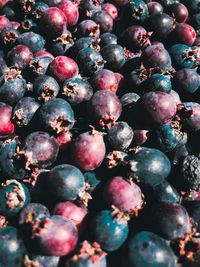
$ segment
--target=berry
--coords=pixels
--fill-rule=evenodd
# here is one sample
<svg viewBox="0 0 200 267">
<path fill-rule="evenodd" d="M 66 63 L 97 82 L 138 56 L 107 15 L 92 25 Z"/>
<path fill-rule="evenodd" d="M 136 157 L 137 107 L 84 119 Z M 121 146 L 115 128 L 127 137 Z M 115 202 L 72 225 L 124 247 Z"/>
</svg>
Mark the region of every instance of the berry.
<svg viewBox="0 0 200 267">
<path fill-rule="evenodd" d="M 85 171 L 89 171 L 97 169 L 101 164 L 105 156 L 106 149 L 102 134 L 101 133 L 94 130 L 90 131 L 92 132 L 86 132 L 79 135 L 76 139 L 72 147 L 72 157 L 76 165 Z M 95 152 L 98 150 L 98 153 Z"/>
</svg>

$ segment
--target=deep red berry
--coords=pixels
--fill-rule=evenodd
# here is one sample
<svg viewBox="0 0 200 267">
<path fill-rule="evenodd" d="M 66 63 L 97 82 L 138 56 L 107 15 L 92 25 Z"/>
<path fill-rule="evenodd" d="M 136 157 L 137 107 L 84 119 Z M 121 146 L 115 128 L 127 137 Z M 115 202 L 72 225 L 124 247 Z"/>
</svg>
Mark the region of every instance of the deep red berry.
<svg viewBox="0 0 200 267">
<path fill-rule="evenodd" d="M 69 0 L 65 0 L 61 2 L 58 6 L 58 8 L 62 10 L 66 17 L 67 21 L 67 25 L 70 26 L 75 26 L 77 23 L 79 18 L 79 14 L 78 7 L 75 3 L 72 3 L 74 2 Z"/>
<path fill-rule="evenodd" d="M 0 137 L 5 137 L 3 136 L 11 135 L 14 131 L 14 125 L 11 121 L 12 115 L 12 107 L 4 103 L 0 102 L 0 133 Z"/>
<path fill-rule="evenodd" d="M 51 62 L 50 67 L 50 71 L 52 75 L 56 80 L 60 82 L 64 82 L 65 80 L 73 77 L 78 74 L 79 71 L 78 66 L 74 60 L 68 57 L 64 56 L 58 56 Z"/>
</svg>

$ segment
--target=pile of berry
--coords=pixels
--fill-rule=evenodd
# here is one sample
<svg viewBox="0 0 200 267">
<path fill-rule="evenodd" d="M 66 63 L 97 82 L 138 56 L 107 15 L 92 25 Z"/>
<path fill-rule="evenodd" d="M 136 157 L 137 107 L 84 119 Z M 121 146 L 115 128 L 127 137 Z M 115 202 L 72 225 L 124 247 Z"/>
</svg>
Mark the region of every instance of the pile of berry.
<svg viewBox="0 0 200 267">
<path fill-rule="evenodd" d="M 107 0 L 0 0 L 0 267 L 200 267 L 200 0 Z"/>
</svg>

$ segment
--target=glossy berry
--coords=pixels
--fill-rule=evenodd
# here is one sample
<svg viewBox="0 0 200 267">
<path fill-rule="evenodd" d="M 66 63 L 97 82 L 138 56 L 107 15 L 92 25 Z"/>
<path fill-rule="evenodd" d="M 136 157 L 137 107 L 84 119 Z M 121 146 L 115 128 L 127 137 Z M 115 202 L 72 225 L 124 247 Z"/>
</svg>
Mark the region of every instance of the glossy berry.
<svg viewBox="0 0 200 267">
<path fill-rule="evenodd" d="M 90 100 L 88 106 L 88 115 L 101 126 L 104 127 L 104 126 L 111 127 L 114 123 L 119 117 L 121 113 L 122 106 L 120 101 L 116 95 L 113 92 L 105 90 L 101 90 L 96 92 Z"/>
<path fill-rule="evenodd" d="M 116 92 L 118 88 L 119 84 L 117 79 L 115 73 L 111 71 L 106 69 L 101 69 L 103 70 L 100 70 L 96 73 L 93 76 L 91 81 L 92 85 L 95 90 L 110 90 L 108 91 Z"/>
<path fill-rule="evenodd" d="M 152 148 L 151 148 L 144 147 L 140 148 L 134 153 L 130 155 L 130 159 L 128 164 L 129 166 L 129 170 L 130 174 L 137 182 L 142 184 L 146 186 L 150 186 L 153 187 L 160 183 L 164 181 L 165 178 L 167 178 L 171 170 L 171 164 L 169 160 L 166 155 L 159 150 Z"/>
<path fill-rule="evenodd" d="M 124 13 L 124 20 L 130 25 L 134 23 L 144 22 L 144 21 L 148 16 L 148 9 L 146 4 L 144 1 L 140 0 L 132 1 L 133 0 L 129 1 L 128 2 L 125 6 Z"/>
<path fill-rule="evenodd" d="M 24 155 L 24 156 L 26 160 L 26 168 L 28 168 L 31 166 L 33 166 L 41 168 L 45 168 L 51 166 L 55 161 L 57 157 L 58 153 L 58 144 L 55 138 L 54 137 L 49 135 L 48 133 L 39 131 L 41 132 L 33 132 L 26 137 L 24 147 L 20 154 Z"/>
<path fill-rule="evenodd" d="M 169 14 L 174 16 L 177 22 L 181 23 L 186 21 L 188 18 L 189 14 L 187 9 L 185 5 L 181 3 L 174 3 L 170 5 L 169 4 L 168 10 Z"/>
<path fill-rule="evenodd" d="M 41 123 L 45 129 L 53 131 L 59 133 L 63 132 L 72 128 L 75 121 L 74 120 L 74 113 L 69 103 L 63 99 L 59 98 L 55 98 L 48 101 L 44 103 L 41 107 L 39 111 L 39 116 Z"/>
<path fill-rule="evenodd" d="M 90 229 L 92 237 L 95 240 L 101 245 L 102 249 L 106 250 L 107 251 L 114 251 L 121 247 L 122 245 L 125 241 L 127 237 L 128 233 L 128 226 L 127 221 L 123 218 L 120 219 L 116 217 L 113 214 L 111 210 L 102 210 L 102 211 L 98 213 L 93 217 L 90 225 Z M 109 236 L 109 239 L 105 237 Z"/>
<path fill-rule="evenodd" d="M 155 216 L 155 220 L 156 226 L 160 235 L 164 238 L 171 240 L 177 240 L 184 239 L 186 235 L 190 232 L 190 221 L 189 216 L 185 208 L 181 205 L 177 203 L 167 202 L 160 202 L 156 207 Z"/>
<path fill-rule="evenodd" d="M 102 10 L 103 11 L 98 11 L 93 14 L 91 18 L 98 24 L 96 25 L 99 25 L 101 33 L 106 32 L 111 32 L 113 28 L 113 20 L 111 16 L 109 14 Z"/>
<path fill-rule="evenodd" d="M 193 131 L 197 131 L 200 130 L 200 105 L 198 103 L 190 102 L 185 102 L 187 103 L 183 103 L 183 121 L 186 126 L 191 130 Z"/>
<path fill-rule="evenodd" d="M 19 100 L 19 101 L 15 106 L 13 112 L 13 121 L 20 127 L 26 126 L 31 123 L 31 122 L 33 119 L 36 112 L 40 106 L 41 105 L 37 102 L 36 102 L 34 98 L 30 97 L 24 97 Z"/>
<path fill-rule="evenodd" d="M 27 265 L 34 265 L 32 266 L 39 264 L 43 267 L 58 267 L 60 258 L 59 256 L 51 256 L 40 254 L 33 254 L 29 255 L 25 255 L 24 260 L 25 267 Z"/>
<path fill-rule="evenodd" d="M 171 69 L 172 68 L 171 64 L 171 60 L 170 56 L 168 52 L 164 47 L 157 45 L 153 45 L 149 46 L 144 50 L 142 54 L 141 59 L 143 63 L 146 68 L 158 68 L 158 69 L 166 71 Z"/>
<path fill-rule="evenodd" d="M 107 32 L 109 33 L 103 33 L 100 37 L 100 44 L 102 48 L 107 45 L 116 44 L 117 44 L 117 36 L 115 34 L 111 33 Z"/>
<path fill-rule="evenodd" d="M 191 68 L 195 66 L 196 60 L 197 58 L 196 51 L 191 49 L 189 46 L 182 44 L 175 44 L 169 50 L 172 61 L 173 66 L 177 69 L 186 68 Z"/>
<path fill-rule="evenodd" d="M 179 144 L 183 138 L 183 133 L 177 130 L 172 128 L 170 124 L 166 124 L 164 125 L 159 127 L 156 131 L 156 140 L 158 144 L 162 151 L 167 152 L 173 151 Z"/>
<path fill-rule="evenodd" d="M 48 185 L 48 189 L 52 195 L 59 199 L 63 201 L 70 200 L 76 200 L 79 195 L 81 196 L 81 193 L 84 188 L 84 177 L 80 170 L 74 166 L 72 165 L 62 164 L 64 165 L 59 165 L 55 167 L 49 172 L 47 184 Z"/>
<path fill-rule="evenodd" d="M 58 6 L 59 9 L 62 10 L 62 11 L 65 15 L 67 21 L 67 25 L 70 26 L 75 26 L 77 24 L 79 17 L 79 11 L 77 6 L 73 1 L 67 0 L 65 0 L 61 2 Z"/>
<path fill-rule="evenodd" d="M 69 220 L 74 224 L 75 224 L 79 231 L 84 229 L 86 216 L 88 212 L 86 207 L 84 206 L 79 205 L 69 201 L 64 201 L 66 202 L 61 202 L 57 203 L 53 210 L 53 214 L 61 216 Z"/>
<path fill-rule="evenodd" d="M 0 102 L 0 118 L 1 122 L 0 127 L 0 136 L 1 138 L 4 137 L 11 135 L 14 131 L 14 125 L 11 121 L 12 113 L 12 107 L 2 102 Z"/>
<path fill-rule="evenodd" d="M 33 19 L 38 20 L 40 20 L 42 17 L 43 12 L 49 8 L 49 6 L 45 3 L 43 1 L 41 2 L 36 2 L 32 7 L 31 13 L 31 17 L 33 17 Z"/>
<path fill-rule="evenodd" d="M 197 70 L 184 68 L 177 71 L 175 76 L 174 83 L 176 87 L 178 92 L 180 92 L 180 95 L 184 95 L 193 94 L 199 89 L 200 83 L 200 75 L 195 71 Z"/>
<path fill-rule="evenodd" d="M 82 37 L 78 39 L 74 42 L 73 48 L 72 46 L 71 50 L 72 48 L 72 54 L 76 57 L 78 55 L 79 51 L 80 51 L 85 48 L 92 48 L 98 51 L 99 51 L 100 47 L 99 48 L 98 40 L 96 40 L 92 37 Z"/>
<path fill-rule="evenodd" d="M 129 27 L 123 32 L 122 39 L 126 45 L 128 49 L 129 49 L 132 51 L 137 51 L 141 49 L 143 49 L 150 44 L 150 42 L 149 37 L 150 37 L 152 33 L 148 32 L 141 26 L 137 25 L 134 25 Z"/>
<path fill-rule="evenodd" d="M 196 33 L 193 27 L 186 23 L 178 23 L 173 33 L 175 39 L 177 43 L 181 43 L 190 46 L 192 46 L 196 38 Z"/>
<path fill-rule="evenodd" d="M 194 155 L 187 155 L 189 156 L 185 157 L 181 165 L 181 169 L 183 180 L 185 184 L 186 187 L 190 190 L 195 190 L 199 188 L 200 184 L 200 174 L 199 170 L 200 162 L 199 158 Z"/>
<path fill-rule="evenodd" d="M 78 74 L 79 71 L 76 62 L 72 59 L 68 57 L 64 56 L 58 56 L 51 62 L 50 67 L 50 72 L 55 79 L 59 82 L 64 82 L 65 79 L 69 79 Z"/>
<path fill-rule="evenodd" d="M 148 2 L 147 4 L 148 10 L 150 15 L 163 12 L 163 6 L 159 3 L 155 1 L 151 1 L 153 2 Z"/>
<path fill-rule="evenodd" d="M 142 116 L 145 123 L 151 123 L 159 125 L 165 124 L 171 121 L 175 115 L 177 110 L 176 103 L 172 96 L 169 94 L 163 92 L 157 91 L 156 92 L 152 92 L 146 93 L 141 97 L 137 103 L 138 107 L 138 111 L 140 110 Z"/>
<path fill-rule="evenodd" d="M 85 48 L 80 51 L 77 56 L 77 60 L 80 70 L 81 73 L 86 77 L 90 76 L 100 70 L 103 69 L 104 65 L 104 61 L 100 53 L 95 50 L 95 49 L 88 47 L 89 48 Z"/>
<path fill-rule="evenodd" d="M 111 44 L 104 47 L 101 52 L 102 52 L 102 56 L 105 61 L 106 61 L 106 65 L 105 66 L 109 69 L 113 71 L 117 71 L 124 65 L 126 61 L 125 54 L 123 49 L 124 48 L 119 45 L 115 44 Z"/>
<path fill-rule="evenodd" d="M 155 13 L 150 16 L 146 22 L 147 28 L 149 31 L 153 32 L 153 34 L 152 36 L 157 40 L 162 40 L 166 39 L 173 30 L 174 28 L 174 23 L 173 18 L 166 14 L 161 12 L 159 13 Z"/>
<path fill-rule="evenodd" d="M 69 266 L 72 267 L 79 267 L 83 266 L 88 267 L 94 267 L 96 266 L 101 267 L 105 267 L 107 266 L 106 257 L 106 253 L 103 251 L 102 251 L 101 247 L 97 242 L 91 243 L 85 240 L 83 243 L 79 244 L 78 248 L 76 250 L 74 255 L 68 259 L 66 261 L 65 267 Z"/>
<path fill-rule="evenodd" d="M 101 164 L 105 156 L 106 149 L 102 134 L 101 133 L 94 130 L 90 131 L 92 132 L 86 132 L 79 135 L 76 139 L 72 147 L 72 157 L 76 165 L 82 169 L 86 171 L 89 171 L 97 169 Z M 98 150 L 98 153 L 95 152 Z"/>
<path fill-rule="evenodd" d="M 100 34 L 100 32 L 99 25 L 92 20 L 91 20 L 87 19 L 89 20 L 84 20 L 79 23 L 77 27 L 77 33 L 76 31 L 77 37 L 81 38 L 79 37 L 91 37 L 95 39 L 99 38 Z"/>
<path fill-rule="evenodd" d="M 44 56 L 37 56 L 33 58 L 34 59 L 30 61 L 29 66 L 30 71 L 33 75 L 34 76 L 45 75 L 47 72 L 48 68 L 50 64 L 53 60 L 52 56 L 46 55 Z"/>
<path fill-rule="evenodd" d="M 159 91 L 167 93 L 171 93 L 170 92 L 172 88 L 172 84 L 170 78 L 168 76 L 161 74 L 158 73 L 151 75 L 151 77 L 150 77 L 144 81 L 142 85 L 141 85 L 145 92 L 146 91 Z"/>
<path fill-rule="evenodd" d="M 13 226 L 9 226 L 4 228 L 0 228 L 1 249 L 0 254 L 0 264 L 1 266 L 20 267 L 23 265 L 23 260 L 25 252 L 25 250 L 23 242 L 19 235 L 19 233 L 16 228 L 12 227 Z"/>
<path fill-rule="evenodd" d="M 62 10 L 56 7 L 50 7 L 44 11 L 41 21 L 42 22 L 43 30 L 44 34 L 48 34 L 47 37 L 50 33 L 50 36 L 55 37 L 56 37 L 62 34 L 62 33 L 66 27 L 66 19 L 65 15 L 62 11 Z"/>
<path fill-rule="evenodd" d="M 171 248 L 165 240 L 161 238 L 157 235 L 151 232 L 143 231 L 142 231 L 133 236 L 134 235 L 132 235 L 129 241 L 128 246 L 126 263 L 127 264 L 123 266 L 136 267 L 144 267 L 142 266 L 151 267 L 173 267 L 175 266 L 176 258 Z"/>
<path fill-rule="evenodd" d="M 17 156 L 16 158 L 17 152 L 17 148 L 19 144 L 19 142 L 15 136 L 14 138 L 10 138 L 10 140 L 8 141 L 6 141 L 1 144 L 0 153 L 0 167 L 1 171 L 4 176 L 5 177 L 11 179 L 21 179 L 25 178 L 26 172 L 24 167 L 20 160 L 17 160 Z"/>
<path fill-rule="evenodd" d="M 16 180 L 7 180 L 6 182 L 1 184 L 0 191 L 0 214 L 5 216 L 10 217 L 17 215 L 22 209 L 24 207 L 30 202 L 30 194 L 28 189 L 25 185 L 21 183 Z"/>
<path fill-rule="evenodd" d="M 102 10 L 103 10 L 112 17 L 113 20 L 116 20 L 118 17 L 118 11 L 117 7 L 113 4 L 109 3 L 106 3 L 102 5 Z"/>
<path fill-rule="evenodd" d="M 73 78 L 65 80 L 64 84 L 63 82 L 62 94 L 65 99 L 69 101 L 69 103 L 75 106 L 83 102 L 88 101 L 89 101 L 93 94 L 93 89 L 90 84 L 86 79 L 79 78 L 77 77 L 78 78 Z"/>
<path fill-rule="evenodd" d="M 123 212 L 129 212 L 130 214 L 134 214 L 134 212 L 138 213 L 137 212 L 141 207 L 143 203 L 142 194 L 140 188 L 135 183 L 126 181 L 123 177 L 117 176 L 108 181 L 104 188 L 104 199 L 106 203 L 110 206 L 114 206 L 118 209 Z"/>
<path fill-rule="evenodd" d="M 35 80 L 33 84 L 33 91 L 35 95 L 39 100 L 43 101 L 47 101 L 54 98 L 58 95 L 60 88 L 59 84 L 57 82 L 53 77 L 46 75 L 42 75 L 35 79 Z"/>
<path fill-rule="evenodd" d="M 60 36 L 52 41 L 49 49 L 54 56 L 61 56 L 65 55 L 65 54 L 73 45 L 74 44 L 71 32 L 67 30 L 65 30 L 65 32 Z"/>
<path fill-rule="evenodd" d="M 109 143 L 114 149 L 119 150 L 126 150 L 130 145 L 133 139 L 134 134 L 132 129 L 126 122 L 122 121 L 120 122 L 118 122 L 114 125 L 108 130 L 108 134 L 107 138 Z"/>
<path fill-rule="evenodd" d="M 27 224 L 29 223 L 33 223 L 34 221 L 43 219 L 50 216 L 50 213 L 48 209 L 43 205 L 39 203 L 32 203 L 34 202 L 30 203 L 25 207 L 22 209 L 19 215 L 18 221 L 19 225 Z"/>
<path fill-rule="evenodd" d="M 29 64 L 33 57 L 33 55 L 31 51 L 27 46 L 23 45 L 19 44 L 21 45 L 14 46 L 9 52 L 8 55 L 8 59 L 11 66 L 15 66 L 20 68 L 23 69 Z"/>
<path fill-rule="evenodd" d="M 165 180 L 163 182 L 157 185 L 153 188 L 153 196 L 155 199 L 155 200 L 160 202 L 161 201 L 175 202 L 179 202 L 180 198 L 180 196 L 177 190 L 170 184 Z"/>
<path fill-rule="evenodd" d="M 39 52 L 40 51 L 44 48 L 45 42 L 44 38 L 40 35 L 33 32 L 27 32 L 22 34 L 18 37 L 17 41 L 19 44 L 24 45 L 30 48 L 33 53 Z"/>
<path fill-rule="evenodd" d="M 54 215 L 49 218 L 45 218 L 39 221 L 36 221 L 34 225 L 33 226 L 33 237 L 35 240 L 37 245 L 41 252 L 46 254 L 48 255 L 59 256 L 63 256 L 69 254 L 74 248 L 75 247 L 78 240 L 78 235 L 76 227 L 68 220 L 60 216 Z"/>
<path fill-rule="evenodd" d="M 5 102 L 13 106 L 14 105 L 23 97 L 27 89 L 27 85 L 25 80 L 22 77 L 20 73 L 17 69 L 13 68 L 9 68 L 11 69 L 8 69 L 4 77 L 4 79 L 0 88 L 0 101 Z"/>
</svg>

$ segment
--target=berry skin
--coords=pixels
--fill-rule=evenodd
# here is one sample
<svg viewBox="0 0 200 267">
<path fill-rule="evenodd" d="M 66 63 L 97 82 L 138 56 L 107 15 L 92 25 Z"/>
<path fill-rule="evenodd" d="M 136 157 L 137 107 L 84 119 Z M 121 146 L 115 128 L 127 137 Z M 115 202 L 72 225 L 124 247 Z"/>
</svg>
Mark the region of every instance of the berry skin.
<svg viewBox="0 0 200 267">
<path fill-rule="evenodd" d="M 166 71 L 170 70 L 172 68 L 170 55 L 169 54 L 167 50 L 163 47 L 158 45 L 152 45 L 150 46 L 149 46 L 144 50 L 142 54 L 141 59 L 143 63 L 146 68 L 157 68 L 161 70 Z"/>
<path fill-rule="evenodd" d="M 100 53 L 95 50 L 95 49 L 88 47 L 89 48 L 85 48 L 80 51 L 77 56 L 77 60 L 80 70 L 80 71 L 83 75 L 87 77 L 90 76 L 100 70 L 103 69 L 104 65 L 104 61 Z"/>
<path fill-rule="evenodd" d="M 30 48 L 24 45 L 19 44 L 19 45 L 14 46 L 9 52 L 7 56 L 8 56 L 8 59 L 11 66 L 15 66 L 20 68 L 23 69 L 29 64 L 33 57 L 33 53 L 31 52 Z"/>
<path fill-rule="evenodd" d="M 180 92 L 180 95 L 184 95 L 193 94 L 199 89 L 200 85 L 200 77 L 198 73 L 193 69 L 189 69 L 185 68 L 177 71 L 174 80 L 174 84 L 177 89 L 178 92 Z"/>
<path fill-rule="evenodd" d="M 36 102 L 34 98 L 30 97 L 22 97 L 15 106 L 13 112 L 13 119 L 16 124 L 20 127 L 26 126 L 31 123 L 33 119 L 36 112 L 40 106 L 41 105 L 37 102 Z"/>
<path fill-rule="evenodd" d="M 24 45 L 30 48 L 32 52 L 32 53 L 36 53 L 40 51 L 44 48 L 45 42 L 44 38 L 40 35 L 33 32 L 27 32 L 22 34 L 18 37 L 17 41 L 19 44 Z"/>
<path fill-rule="evenodd" d="M 199 158 L 193 155 L 187 155 L 189 156 L 185 157 L 182 163 L 181 170 L 183 178 L 183 180 L 187 189 L 190 190 L 196 190 L 199 188 L 200 184 L 200 162 Z"/>
<path fill-rule="evenodd" d="M 72 200 L 76 200 L 78 198 L 77 197 L 81 196 L 81 192 L 83 191 L 85 185 L 84 182 L 84 177 L 80 170 L 74 166 L 73 165 L 63 164 L 64 165 L 59 165 L 55 167 L 49 172 L 48 179 L 48 184 L 47 182 L 48 189 L 52 195 L 53 195 L 58 199 L 62 201 Z"/>
<path fill-rule="evenodd" d="M 157 91 L 156 92 L 152 92 L 146 93 L 141 97 L 137 103 L 138 110 L 143 118 L 144 123 L 150 123 L 150 122 L 157 125 L 162 125 L 167 123 L 170 122 L 175 115 L 177 110 L 176 103 L 172 96 L 169 94 L 163 92 Z"/>
<path fill-rule="evenodd" d="M 169 4 L 168 10 L 169 14 L 174 16 L 177 22 L 181 23 L 186 21 L 188 18 L 189 14 L 187 9 L 185 5 L 181 3 L 174 3 L 170 5 Z"/>
<path fill-rule="evenodd" d="M 36 267 L 39 263 L 39 266 L 46 267 L 58 267 L 60 259 L 60 257 L 58 256 L 49 256 L 41 254 L 32 254 L 27 256 L 25 256 L 24 260 L 25 266 L 32 266 L 36 265 Z"/>
<path fill-rule="evenodd" d="M 172 128 L 170 124 L 165 124 L 157 129 L 156 132 L 156 140 L 160 147 L 162 151 L 167 152 L 173 151 L 179 144 L 183 138 L 183 134 L 179 131 L 175 129 Z"/>
<path fill-rule="evenodd" d="M 118 88 L 119 84 L 117 79 L 115 73 L 111 71 L 106 69 L 101 69 L 103 70 L 99 70 L 98 72 L 93 75 L 91 83 L 92 83 L 93 88 L 94 88 L 97 90 L 109 90 L 113 92 L 116 92 Z"/>
<path fill-rule="evenodd" d="M 102 10 L 103 10 L 112 17 L 113 20 L 116 20 L 118 17 L 118 11 L 116 6 L 110 3 L 106 3 L 102 5 Z"/>
<path fill-rule="evenodd" d="M 55 161 L 57 157 L 59 148 L 58 149 L 58 144 L 55 138 L 47 133 L 43 132 L 39 131 L 41 132 L 33 132 L 27 136 L 23 150 L 19 152 L 21 154 L 25 156 L 26 162 L 26 168 L 29 169 L 31 165 L 32 166 L 41 168 L 45 168 L 51 166 Z"/>
<path fill-rule="evenodd" d="M 102 252 L 100 245 L 96 242 L 92 243 L 90 243 L 86 240 L 82 242 L 84 243 L 79 244 L 78 248 L 76 249 L 75 254 L 68 259 L 67 260 L 65 265 L 63 266 L 68 267 L 82 267 L 80 266 L 89 267 L 106 267 L 107 265 L 106 258 L 106 254 L 103 250 Z"/>
<path fill-rule="evenodd" d="M 101 33 L 107 32 L 111 32 L 113 28 L 113 20 L 111 16 L 107 13 L 105 11 L 101 10 L 102 11 L 98 11 L 93 14 L 91 18 L 100 26 L 100 29 Z"/>
<path fill-rule="evenodd" d="M 132 182 L 128 182 L 121 177 L 117 176 L 113 178 L 105 185 L 104 190 L 104 199 L 109 206 L 114 206 L 118 209 L 123 212 L 129 212 L 130 214 L 135 212 L 139 209 L 140 209 L 143 203 L 142 194 L 140 188 L 136 184 Z"/>
<path fill-rule="evenodd" d="M 174 187 L 172 187 L 165 179 L 164 181 L 153 188 L 153 195 L 157 202 L 158 201 L 162 201 L 175 202 L 179 202 L 180 198 L 179 194 Z"/>
<path fill-rule="evenodd" d="M 171 248 L 165 240 L 161 238 L 157 235 L 151 232 L 143 231 L 142 231 L 133 236 L 131 236 L 129 241 L 128 244 L 128 253 L 127 258 L 125 261 L 126 265 L 123 266 L 134 267 L 175 267 L 176 258 Z"/>
<path fill-rule="evenodd" d="M 93 94 L 93 89 L 88 81 L 84 79 L 80 78 L 76 77 L 78 78 L 73 78 L 65 80 L 65 81 L 63 84 L 62 93 L 63 97 L 69 101 L 69 103 L 75 106 L 86 101 L 89 101 Z"/>
<path fill-rule="evenodd" d="M 59 9 L 64 13 L 66 17 L 68 27 L 69 26 L 75 26 L 77 24 L 79 17 L 79 11 L 77 6 L 74 2 L 67 0 L 65 0 L 61 2 L 58 6 Z"/>
<path fill-rule="evenodd" d="M 169 50 L 173 65 L 176 69 L 189 68 L 191 68 L 195 66 L 196 60 L 196 54 L 195 50 L 192 50 L 189 46 L 182 44 L 175 44 Z"/>
<path fill-rule="evenodd" d="M 19 144 L 19 142 L 15 136 L 14 138 L 13 138 L 9 140 L 5 140 L 5 142 L 1 144 L 0 153 L 0 167 L 1 171 L 4 176 L 5 177 L 11 179 L 15 179 L 19 180 L 25 178 L 26 172 L 24 167 L 22 163 L 21 165 L 20 159 L 18 162 L 16 155 L 17 155 L 17 148 Z"/>
<path fill-rule="evenodd" d="M 18 221 L 19 225 L 27 224 L 37 220 L 41 220 L 42 219 L 50 216 L 50 213 L 48 209 L 43 205 L 39 203 L 32 203 L 34 202 L 30 203 L 22 209 L 19 215 Z"/>
<path fill-rule="evenodd" d="M 186 23 L 178 23 L 176 26 L 175 30 L 173 31 L 173 35 L 177 43 L 181 43 L 190 46 L 192 46 L 196 38 L 196 33 L 193 27 Z"/>
<path fill-rule="evenodd" d="M 117 36 L 115 34 L 107 32 L 108 33 L 103 33 L 100 37 L 100 45 L 102 48 L 106 46 L 106 45 L 117 44 Z"/>
<path fill-rule="evenodd" d="M 179 240 L 184 239 L 186 235 L 190 232 L 190 221 L 189 216 L 185 208 L 181 205 L 177 203 L 169 202 L 161 202 L 156 205 L 154 213 L 156 226 L 160 235 L 164 238 L 170 240 Z"/>
<path fill-rule="evenodd" d="M 192 102 L 186 102 L 184 103 L 183 104 L 183 121 L 184 123 L 189 129 L 193 131 L 197 131 L 200 130 L 200 105 L 198 103 Z"/>
<path fill-rule="evenodd" d="M 49 68 L 50 68 L 50 72 L 53 77 L 59 82 L 64 82 L 66 78 L 67 79 L 71 78 L 77 75 L 79 71 L 78 67 L 75 61 L 72 59 L 68 57 L 64 56 L 58 56 L 52 61 Z"/>
<path fill-rule="evenodd" d="M 19 233 L 16 228 L 12 227 L 13 226 L 9 226 L 4 228 L 0 228 L 0 238 L 1 242 L 0 259 L 0 266 L 19 267 L 23 266 L 23 260 L 25 252 L 25 250 L 23 242 L 19 235 Z"/>
<path fill-rule="evenodd" d="M 171 93 L 170 92 L 172 88 L 172 84 L 171 81 L 169 77 L 165 75 L 157 73 L 152 75 L 141 84 L 142 88 L 144 87 L 144 91 L 159 91 L 167 93 Z"/>
<path fill-rule="evenodd" d="M 130 155 L 130 159 L 128 164 L 130 169 L 130 173 L 133 178 L 134 179 L 138 182 L 146 186 L 154 187 L 155 186 L 164 181 L 168 176 L 171 170 L 171 164 L 169 160 L 164 153 L 163 154 L 160 150 L 149 148 L 143 147 L 138 149 L 134 154 Z"/>
<path fill-rule="evenodd" d="M 55 98 L 48 101 L 44 103 L 41 107 L 39 111 L 39 116 L 41 123 L 45 129 L 59 133 L 69 130 L 73 127 L 75 121 L 74 120 L 74 112 L 71 107 L 69 103 L 63 99 L 59 98 Z"/>
<path fill-rule="evenodd" d="M 129 25 L 133 25 L 133 23 L 137 24 L 138 23 L 144 22 L 145 20 L 148 16 L 148 10 L 147 6 L 145 2 L 141 0 L 130 0 L 132 1 L 127 1 L 129 2 L 125 5 L 124 12 L 124 19 Z"/>
<path fill-rule="evenodd" d="M 38 247 L 43 254 L 45 254 L 55 256 L 64 256 L 70 253 L 75 247 L 78 240 L 78 233 L 76 227 L 68 220 L 60 216 L 55 215 L 48 218 L 45 218 L 39 221 L 36 221 L 33 225 L 33 237 L 35 240 Z"/>
<path fill-rule="evenodd" d="M 103 250 L 110 251 L 114 251 L 121 247 L 122 245 L 125 241 L 128 235 L 128 225 L 126 220 L 122 218 L 121 219 L 114 216 L 112 211 L 110 210 L 102 210 L 102 211 L 98 213 L 93 217 L 90 225 L 90 229 L 92 236 L 92 238 L 98 242 L 101 246 Z"/>
<path fill-rule="evenodd" d="M 25 80 L 22 78 L 20 74 L 18 76 L 18 71 L 14 69 L 11 68 L 7 70 L 7 72 L 4 77 L 4 80 L 0 88 L 0 101 L 5 102 L 13 106 L 23 97 L 27 89 L 27 85 Z"/>
<path fill-rule="evenodd" d="M 88 115 L 101 126 L 104 127 L 104 126 L 111 127 L 119 117 L 121 113 L 122 107 L 120 100 L 118 98 L 113 92 L 105 90 L 98 90 L 93 96 L 90 100 L 88 104 Z"/>
<path fill-rule="evenodd" d="M 12 107 L 2 102 L 0 102 L 0 122 L 1 120 L 0 129 L 0 136 L 1 138 L 4 137 L 11 135 L 14 131 L 15 126 L 14 125 L 11 121 L 12 111 Z"/>
<path fill-rule="evenodd" d="M 4 16 L 0 16 L 0 32 L 5 28 L 7 28 L 11 27 L 11 22 Z"/>
<path fill-rule="evenodd" d="M 65 202 L 58 202 L 54 208 L 53 213 L 55 215 L 59 215 L 69 220 L 76 226 L 79 231 L 83 230 L 85 225 L 85 221 L 88 211 L 86 207 L 84 206 L 78 205 L 74 203 L 69 201 L 65 201 Z"/>
<path fill-rule="evenodd" d="M 56 7 L 50 7 L 44 11 L 41 21 L 44 33 L 49 35 L 54 38 L 59 36 L 62 34 L 66 27 L 66 19 L 65 15 L 62 10 Z"/>
<path fill-rule="evenodd" d="M 116 150 L 126 150 L 130 145 L 133 139 L 133 135 L 134 136 L 132 128 L 125 122 L 121 121 L 122 122 L 118 122 L 114 125 L 108 130 L 108 141 L 111 146 Z"/>
<path fill-rule="evenodd" d="M 0 214 L 5 216 L 10 217 L 17 215 L 22 209 L 24 207 L 30 202 L 30 194 L 28 188 L 24 185 L 16 180 L 7 180 L 6 182 L 1 184 L 0 193 Z"/>
<path fill-rule="evenodd" d="M 76 165 L 85 171 L 89 171 L 97 169 L 101 164 L 105 156 L 106 150 L 105 143 L 104 143 L 102 134 L 97 132 L 94 131 L 88 132 L 83 133 L 78 136 L 74 142 L 73 146 L 72 147 L 72 158 Z M 98 153 L 95 152 L 98 150 Z"/>
<path fill-rule="evenodd" d="M 158 13 L 163 12 L 163 6 L 159 3 L 155 1 L 151 1 L 153 2 L 148 2 L 147 4 L 148 10 L 150 15 Z"/>
<path fill-rule="evenodd" d="M 107 68 L 113 71 L 117 71 L 125 64 L 126 60 L 124 50 L 120 45 L 115 44 L 111 44 L 106 46 L 101 50 L 101 53 L 103 58 L 106 62 L 106 68 Z"/>
<path fill-rule="evenodd" d="M 58 94 L 60 90 L 60 87 L 56 80 L 52 77 L 47 75 L 42 75 L 35 79 L 33 86 L 33 91 L 35 95 L 39 100 L 43 101 L 47 101 L 56 97 Z"/>
<path fill-rule="evenodd" d="M 78 24 L 77 28 L 77 32 L 76 33 L 78 38 L 83 37 L 91 37 L 95 39 L 98 39 L 100 35 L 100 32 L 99 25 L 92 20 L 91 20 L 87 19 L 89 20 L 84 20 Z"/>
</svg>

